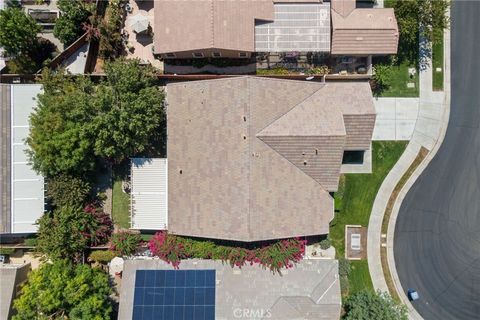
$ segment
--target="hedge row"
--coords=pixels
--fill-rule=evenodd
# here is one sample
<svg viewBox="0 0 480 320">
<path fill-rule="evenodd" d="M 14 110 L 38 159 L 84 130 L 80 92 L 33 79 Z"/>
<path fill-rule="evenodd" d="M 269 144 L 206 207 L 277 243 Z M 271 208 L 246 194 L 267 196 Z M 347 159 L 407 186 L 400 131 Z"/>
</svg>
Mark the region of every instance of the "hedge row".
<svg viewBox="0 0 480 320">
<path fill-rule="evenodd" d="M 254 249 L 248 249 L 237 247 L 233 247 L 218 245 L 210 241 L 203 241 L 171 235 L 166 232 L 157 232 L 149 242 L 149 247 L 152 254 L 171 264 L 177 269 L 182 259 L 192 258 L 221 260 L 229 263 L 232 267 L 236 266 L 241 267 L 248 263 L 251 265 L 258 264 L 274 272 L 278 272 L 283 268 L 291 268 L 296 263 L 304 258 L 306 241 L 295 238 L 281 240 L 273 244 Z"/>
</svg>

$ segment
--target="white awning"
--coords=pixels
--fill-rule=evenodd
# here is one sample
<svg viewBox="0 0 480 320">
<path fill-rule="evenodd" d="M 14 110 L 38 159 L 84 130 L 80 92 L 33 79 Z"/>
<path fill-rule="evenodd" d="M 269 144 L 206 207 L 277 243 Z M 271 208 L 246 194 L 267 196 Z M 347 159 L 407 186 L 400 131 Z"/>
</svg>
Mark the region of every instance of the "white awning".
<svg viewBox="0 0 480 320">
<path fill-rule="evenodd" d="M 133 158 L 131 166 L 131 228 L 145 230 L 166 230 L 168 223 L 168 164 L 167 159 L 159 158 Z"/>
</svg>

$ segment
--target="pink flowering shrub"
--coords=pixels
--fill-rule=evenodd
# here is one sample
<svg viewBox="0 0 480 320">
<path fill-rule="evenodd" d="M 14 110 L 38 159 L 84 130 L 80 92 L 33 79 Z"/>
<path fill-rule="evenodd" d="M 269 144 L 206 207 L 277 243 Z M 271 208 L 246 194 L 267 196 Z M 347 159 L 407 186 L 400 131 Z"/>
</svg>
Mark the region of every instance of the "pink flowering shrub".
<svg viewBox="0 0 480 320">
<path fill-rule="evenodd" d="M 204 241 L 191 239 L 168 234 L 167 232 L 158 232 L 152 238 L 149 243 L 149 247 L 152 254 L 171 264 L 177 269 L 182 259 L 192 258 L 207 259 L 218 259 L 228 263 L 233 267 L 241 267 L 248 263 L 251 265 L 257 264 L 274 272 L 278 272 L 283 268 L 291 268 L 304 257 L 306 241 L 295 238 L 281 240 L 272 244 L 260 248 L 250 249 L 218 245 L 210 241 Z"/>
</svg>

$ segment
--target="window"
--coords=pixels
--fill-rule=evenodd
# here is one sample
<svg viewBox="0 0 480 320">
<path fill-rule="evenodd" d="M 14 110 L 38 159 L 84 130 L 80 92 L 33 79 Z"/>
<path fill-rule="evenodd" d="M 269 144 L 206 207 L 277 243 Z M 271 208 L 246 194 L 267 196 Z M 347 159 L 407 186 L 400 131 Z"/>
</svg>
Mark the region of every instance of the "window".
<svg viewBox="0 0 480 320">
<path fill-rule="evenodd" d="M 221 53 L 219 52 L 212 52 L 212 57 L 217 58 L 221 57 Z"/>
<path fill-rule="evenodd" d="M 192 56 L 195 58 L 203 58 L 204 56 L 205 55 L 201 52 L 196 52 L 192 53 Z"/>
<path fill-rule="evenodd" d="M 244 58 L 247 57 L 247 53 L 245 52 L 240 52 L 239 55 L 240 58 Z"/>
<path fill-rule="evenodd" d="M 342 162 L 342 164 L 363 164 L 364 160 L 364 155 L 365 151 L 363 150 L 359 150 L 361 151 L 344 151 Z"/>
<path fill-rule="evenodd" d="M 166 56 L 168 58 L 175 58 L 176 57 L 175 53 L 167 53 Z"/>
</svg>

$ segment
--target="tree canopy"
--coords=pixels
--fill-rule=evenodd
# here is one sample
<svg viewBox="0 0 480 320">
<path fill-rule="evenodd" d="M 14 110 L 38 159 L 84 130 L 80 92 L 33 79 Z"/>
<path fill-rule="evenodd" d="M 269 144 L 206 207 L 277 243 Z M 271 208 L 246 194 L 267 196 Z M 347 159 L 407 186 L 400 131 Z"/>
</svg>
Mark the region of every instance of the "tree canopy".
<svg viewBox="0 0 480 320">
<path fill-rule="evenodd" d="M 17 313 L 12 320 L 49 319 L 92 319 L 96 320 L 109 319 L 112 312 L 111 302 L 109 296 L 112 292 L 109 283 L 108 275 L 99 269 L 94 269 L 86 265 L 73 265 L 67 261 L 62 260 L 51 263 L 45 263 L 38 269 L 31 272 L 28 277 L 28 281 L 21 290 L 21 295 L 14 302 L 14 307 Z"/>
<path fill-rule="evenodd" d="M 38 221 L 39 227 L 37 236 L 38 240 L 36 250 L 44 255 L 52 261 L 66 259 L 72 261 L 78 260 L 88 244 L 88 237 L 86 233 L 88 227 L 91 223 L 89 218 L 81 208 L 67 207 L 63 207 L 51 212 L 46 212 Z"/>
<path fill-rule="evenodd" d="M 94 205 L 87 205 L 85 209 L 79 207 L 65 206 L 59 208 L 51 212 L 47 212 L 38 220 L 39 228 L 38 230 L 36 250 L 47 258 L 53 261 L 62 260 L 79 261 L 82 254 L 88 246 L 94 246 L 107 243 L 113 231 L 113 226 L 110 217 L 101 210 L 97 209 Z"/>
<path fill-rule="evenodd" d="M 44 92 L 38 96 L 38 105 L 31 116 L 30 120 L 31 124 L 30 132 L 27 142 L 31 149 L 29 153 L 34 169 L 46 176 L 53 176 L 60 174 L 81 175 L 93 170 L 95 166 L 95 158 L 93 150 L 93 137 L 90 129 L 95 112 L 94 106 L 92 102 L 92 96 L 94 92 L 94 85 L 86 78 L 81 76 L 74 79 L 60 72 L 54 74 L 46 69 L 42 74 L 42 81 Z"/>
<path fill-rule="evenodd" d="M 138 60 L 125 60 L 121 59 L 105 64 L 106 79 L 95 85 L 85 77 L 70 77 L 61 71 L 56 73 L 46 70 L 41 74 L 45 92 L 38 97 L 39 104 L 31 118 L 30 134 L 27 140 L 31 150 L 30 156 L 34 169 L 46 176 L 54 176 L 59 174 L 86 175 L 94 170 L 98 159 L 104 159 L 119 163 L 129 157 L 144 152 L 160 139 L 164 132 L 164 125 L 163 91 L 153 85 L 153 69 L 139 65 Z"/>
<path fill-rule="evenodd" d="M 344 320 L 369 320 L 373 319 L 380 320 L 408 320 L 406 306 L 396 303 L 388 293 L 374 293 L 367 291 L 361 291 L 350 296 L 346 299 L 344 307 L 345 311 Z"/>
<path fill-rule="evenodd" d="M 83 206 L 91 191 L 90 183 L 78 177 L 66 175 L 63 174 L 49 179 L 47 183 L 46 194 L 48 199 L 52 205 L 56 207 L 71 206 Z"/>
<path fill-rule="evenodd" d="M 56 20 L 53 33 L 64 45 L 68 46 L 80 37 L 84 33 L 82 23 L 86 23 L 91 13 L 92 8 L 84 1 L 58 0 L 57 5 L 61 13 L 60 17 Z"/>
<path fill-rule="evenodd" d="M 33 47 L 37 47 L 37 34 L 41 29 L 34 19 L 25 13 L 21 8 L 15 7 L 8 7 L 5 9 L 0 11 L 0 47 L 4 48 L 6 54 L 12 57 L 17 57 L 31 51 Z"/>
<path fill-rule="evenodd" d="M 400 35 L 399 46 L 399 53 L 402 58 L 407 58 L 411 60 L 416 60 L 418 54 L 419 40 L 419 34 L 429 42 L 433 41 L 436 36 L 449 26 L 449 18 L 445 15 L 450 3 L 444 0 L 396 0 L 393 5 L 398 23 Z"/>
</svg>

